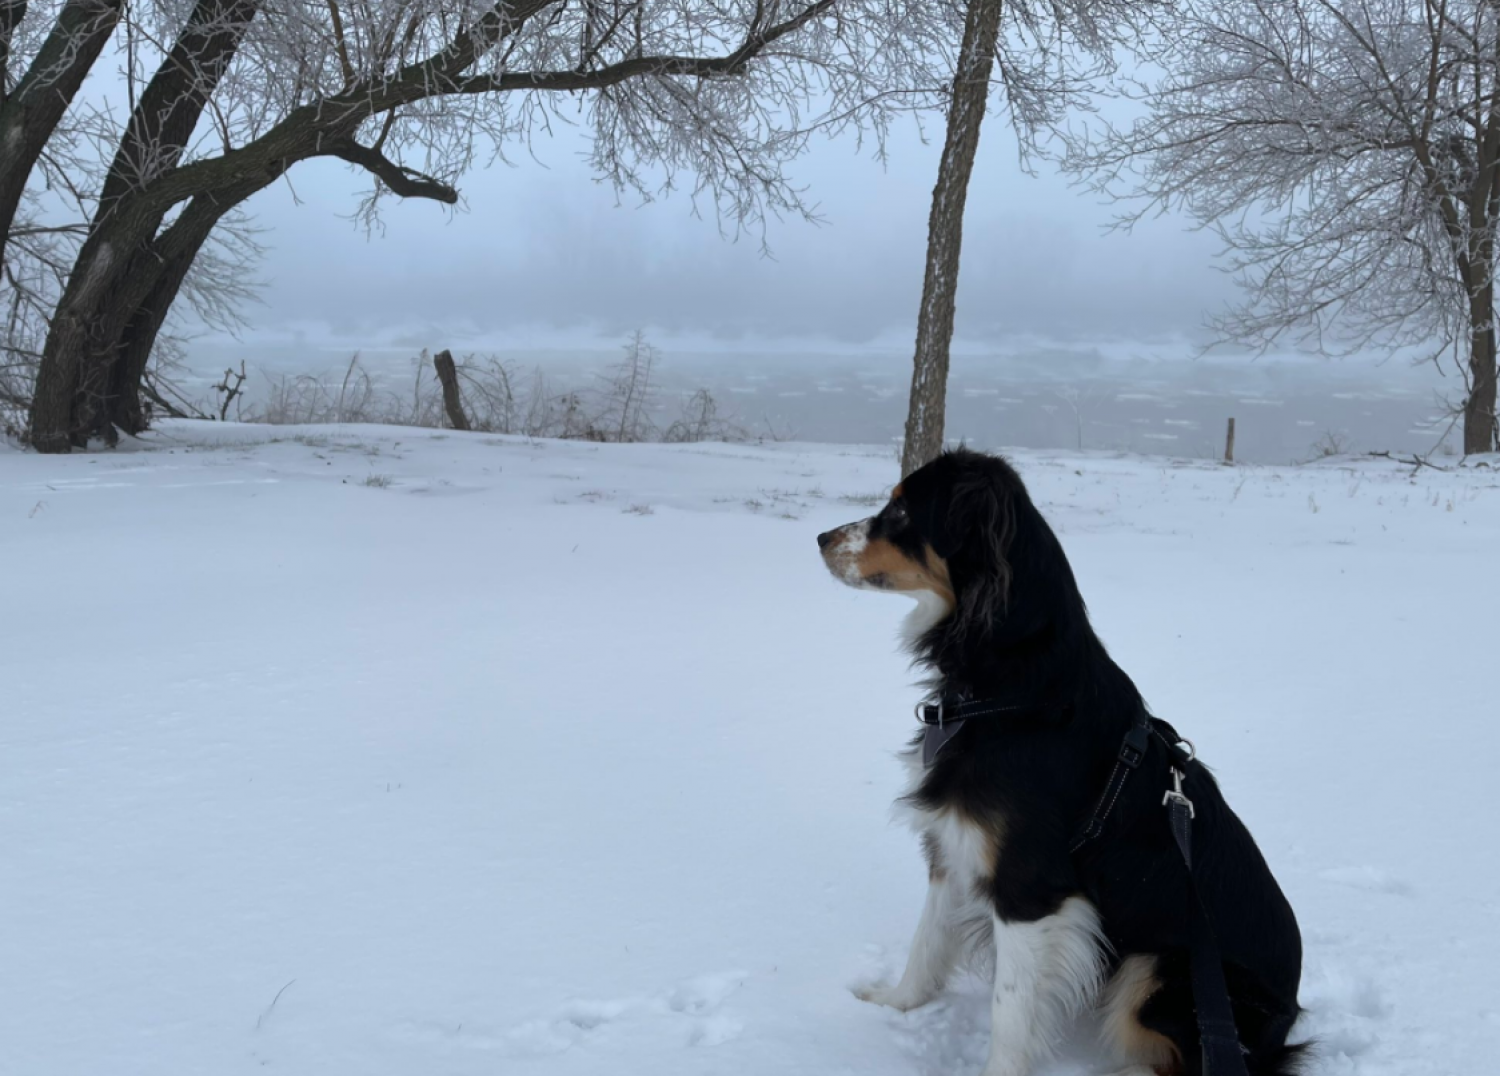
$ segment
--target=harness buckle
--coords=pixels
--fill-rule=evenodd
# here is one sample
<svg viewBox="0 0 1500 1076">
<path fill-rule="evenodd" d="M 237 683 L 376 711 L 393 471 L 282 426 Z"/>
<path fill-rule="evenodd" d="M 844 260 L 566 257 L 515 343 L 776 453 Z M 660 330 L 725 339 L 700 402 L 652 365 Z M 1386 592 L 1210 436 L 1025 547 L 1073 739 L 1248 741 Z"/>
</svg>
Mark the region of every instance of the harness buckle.
<svg viewBox="0 0 1500 1076">
<path fill-rule="evenodd" d="M 1195 819 L 1195 811 L 1193 803 L 1183 792 L 1183 772 L 1174 766 L 1170 768 L 1174 787 L 1164 794 L 1162 802 L 1164 806 L 1177 804 L 1186 808 L 1190 819 Z"/>
<path fill-rule="evenodd" d="M 1149 744 L 1149 738 L 1145 729 L 1139 725 L 1131 729 L 1123 739 L 1118 757 L 1120 762 L 1131 769 L 1137 768 L 1145 755 Z"/>
<path fill-rule="evenodd" d="M 922 724 L 936 727 L 940 729 L 944 727 L 945 719 L 944 704 L 941 698 L 936 705 L 929 703 L 919 705 L 916 712 L 918 719 Z"/>
</svg>

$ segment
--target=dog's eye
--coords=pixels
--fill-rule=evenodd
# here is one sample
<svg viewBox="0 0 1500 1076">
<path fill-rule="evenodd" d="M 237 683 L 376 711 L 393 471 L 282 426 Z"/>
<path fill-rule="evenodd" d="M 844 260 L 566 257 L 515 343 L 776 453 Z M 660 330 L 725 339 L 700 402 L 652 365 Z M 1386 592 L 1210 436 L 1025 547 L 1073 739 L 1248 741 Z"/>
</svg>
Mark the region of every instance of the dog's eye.
<svg viewBox="0 0 1500 1076">
<path fill-rule="evenodd" d="M 888 507 L 886 511 L 887 521 L 893 525 L 904 525 L 908 518 L 907 508 L 900 502 L 893 502 Z"/>
</svg>

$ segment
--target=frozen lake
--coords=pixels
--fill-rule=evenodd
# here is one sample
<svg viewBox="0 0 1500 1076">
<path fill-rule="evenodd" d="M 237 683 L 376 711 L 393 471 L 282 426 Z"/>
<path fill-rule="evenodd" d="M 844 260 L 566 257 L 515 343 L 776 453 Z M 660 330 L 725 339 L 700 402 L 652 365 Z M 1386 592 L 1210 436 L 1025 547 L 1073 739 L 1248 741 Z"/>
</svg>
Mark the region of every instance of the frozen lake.
<svg viewBox="0 0 1500 1076">
<path fill-rule="evenodd" d="M 1236 458 L 1247 462 L 1290 463 L 1318 456 L 1330 442 L 1352 451 L 1429 452 L 1450 425 L 1440 398 L 1457 387 L 1428 366 L 1417 369 L 1395 359 L 1387 363 L 1231 358 L 1157 360 L 1148 356 L 1105 358 L 1095 351 L 1040 349 L 1002 354 L 954 354 L 947 434 L 982 448 L 1097 449 L 1201 459 L 1221 456 L 1227 418 L 1237 419 Z M 802 441 L 857 444 L 900 443 L 910 371 L 908 356 L 887 350 L 856 354 L 680 351 L 665 347 L 657 368 L 656 409 L 666 416 L 682 396 L 702 386 L 712 390 L 724 412 L 751 432 Z M 313 374 L 337 384 L 355 347 L 204 343 L 193 345 L 185 386 L 190 397 L 207 397 L 225 366 L 245 359 L 250 378 L 247 395 L 252 405 L 278 376 Z M 594 385 L 622 352 L 604 347 L 591 350 L 522 350 L 493 352 L 527 383 L 532 369 L 542 369 L 554 391 Z M 360 363 L 387 389 L 411 384 L 417 348 L 361 348 Z M 1460 444 L 1454 429 L 1445 445 Z"/>
</svg>

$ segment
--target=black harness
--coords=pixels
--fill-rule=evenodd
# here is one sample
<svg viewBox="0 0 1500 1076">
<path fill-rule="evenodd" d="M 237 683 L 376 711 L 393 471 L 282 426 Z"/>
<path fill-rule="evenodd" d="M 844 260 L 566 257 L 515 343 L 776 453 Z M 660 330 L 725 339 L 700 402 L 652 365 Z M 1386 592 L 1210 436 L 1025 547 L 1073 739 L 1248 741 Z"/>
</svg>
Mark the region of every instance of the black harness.
<svg viewBox="0 0 1500 1076">
<path fill-rule="evenodd" d="M 1212 924 L 1201 896 L 1193 866 L 1191 826 L 1195 813 L 1191 800 L 1183 793 L 1183 778 L 1196 759 L 1192 744 L 1163 720 L 1147 716 L 1125 733 L 1113 768 L 1088 821 L 1077 831 L 1069 851 L 1075 853 L 1100 836 L 1131 774 L 1138 770 L 1147 756 L 1152 738 L 1159 740 L 1168 752 L 1170 784 L 1163 797 L 1172 834 L 1188 871 L 1192 910 L 1189 937 L 1191 982 L 1202 1053 L 1204 1076 L 1248 1076 L 1223 970 L 1223 963 Z M 971 718 L 1040 710 L 1038 706 L 994 700 L 919 705 L 916 713 L 923 726 L 923 762 L 930 767 L 944 747 Z"/>
<path fill-rule="evenodd" d="M 996 700 L 982 700 L 962 702 L 946 702 L 942 700 L 934 704 L 924 704 L 917 707 L 916 713 L 919 721 L 926 727 L 923 734 L 923 765 L 930 767 L 942 749 L 961 729 L 967 720 L 977 717 L 1008 713 L 1031 712 L 1043 709 L 1037 706 L 1018 703 L 1007 703 Z"/>
</svg>

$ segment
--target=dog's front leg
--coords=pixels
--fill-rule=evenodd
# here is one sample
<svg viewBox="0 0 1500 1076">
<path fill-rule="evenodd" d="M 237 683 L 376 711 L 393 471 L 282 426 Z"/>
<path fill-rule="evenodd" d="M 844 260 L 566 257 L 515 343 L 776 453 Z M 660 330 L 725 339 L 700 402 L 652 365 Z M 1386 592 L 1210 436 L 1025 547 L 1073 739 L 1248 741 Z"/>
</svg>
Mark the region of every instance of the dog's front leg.
<svg viewBox="0 0 1500 1076">
<path fill-rule="evenodd" d="M 933 1000 L 944 987 L 958 957 L 960 940 L 954 919 L 953 882 L 940 874 L 930 880 L 923 910 L 911 947 L 904 973 L 896 986 L 878 985 L 858 991 L 856 995 L 863 1000 L 905 1011 L 919 1007 Z"/>
<path fill-rule="evenodd" d="M 995 977 L 992 996 L 992 1034 L 989 1057 L 982 1076 L 1026 1076 L 1039 1060 L 1053 1052 L 1068 1020 L 1092 1001 L 1099 988 L 1103 964 L 1103 951 L 1097 913 L 1086 899 L 1075 897 L 1065 900 L 1056 913 L 1033 921 L 1008 921 L 997 914 L 993 918 L 995 953 Z"/>
</svg>

